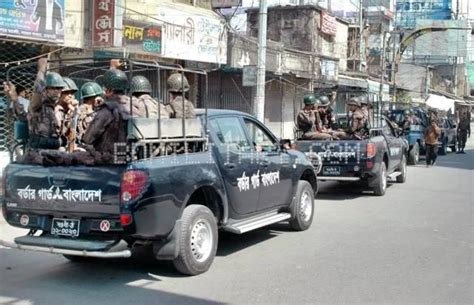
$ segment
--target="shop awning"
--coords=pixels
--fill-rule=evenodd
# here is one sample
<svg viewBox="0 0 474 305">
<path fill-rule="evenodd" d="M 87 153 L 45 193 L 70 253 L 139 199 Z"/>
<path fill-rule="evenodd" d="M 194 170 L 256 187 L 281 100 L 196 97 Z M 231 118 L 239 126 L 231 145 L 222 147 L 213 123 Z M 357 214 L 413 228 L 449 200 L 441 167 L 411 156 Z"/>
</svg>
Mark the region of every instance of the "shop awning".
<svg viewBox="0 0 474 305">
<path fill-rule="evenodd" d="M 450 109 L 452 110 L 450 111 L 454 111 L 455 107 L 454 109 L 455 100 L 447 98 L 447 97 L 441 95 L 431 94 L 430 94 L 426 100 L 426 104 L 431 107 L 436 108 L 440 110 L 447 111 Z"/>
</svg>

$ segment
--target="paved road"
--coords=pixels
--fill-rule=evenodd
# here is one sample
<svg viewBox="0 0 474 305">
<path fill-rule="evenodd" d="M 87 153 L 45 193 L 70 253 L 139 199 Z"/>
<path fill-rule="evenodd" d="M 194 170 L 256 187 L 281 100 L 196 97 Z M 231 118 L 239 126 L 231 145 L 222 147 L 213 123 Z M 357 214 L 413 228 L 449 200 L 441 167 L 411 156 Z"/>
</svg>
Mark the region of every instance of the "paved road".
<svg viewBox="0 0 474 305">
<path fill-rule="evenodd" d="M 466 155 L 451 154 L 440 158 L 437 166 L 429 169 L 421 165 L 410 167 L 407 184 L 393 184 L 384 198 L 376 197 L 332 183 L 325 183 L 318 198 L 315 222 L 309 231 L 298 233 L 288 231 L 286 225 L 277 225 L 240 236 L 226 235 L 221 238 L 217 257 L 210 271 L 198 277 L 182 277 L 175 273 L 169 263 L 157 263 L 150 259 L 143 261 L 132 259 L 101 261 L 84 265 L 71 263 L 60 256 L 0 249 L 0 304 L 219 304 L 223 303 L 242 304 L 301 304 L 305 303 L 350 304 L 412 303 L 423 304 L 474 304 L 473 261 L 473 198 L 474 148 L 472 141 Z M 0 222 L 0 237 L 22 233 L 12 229 Z"/>
</svg>

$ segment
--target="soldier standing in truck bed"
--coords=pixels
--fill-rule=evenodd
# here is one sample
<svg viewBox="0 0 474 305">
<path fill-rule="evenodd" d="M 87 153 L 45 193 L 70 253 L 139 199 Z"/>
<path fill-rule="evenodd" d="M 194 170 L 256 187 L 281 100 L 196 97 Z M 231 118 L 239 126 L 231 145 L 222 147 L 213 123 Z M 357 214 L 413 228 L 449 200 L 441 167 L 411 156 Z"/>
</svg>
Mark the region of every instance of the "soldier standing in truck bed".
<svg viewBox="0 0 474 305">
<path fill-rule="evenodd" d="M 82 103 L 79 109 L 79 115 L 77 127 L 77 136 L 79 140 L 81 140 L 93 119 L 95 114 L 94 108 L 104 102 L 102 97 L 103 93 L 103 89 L 95 82 L 88 82 L 83 84 L 81 88 L 81 95 Z"/>
<path fill-rule="evenodd" d="M 153 118 L 170 118 L 170 112 L 164 105 L 153 98 L 149 95 L 152 93 L 152 87 L 150 83 L 146 77 L 139 75 L 133 77 L 131 81 L 130 88 L 130 93 L 136 98 L 143 108 L 144 114 L 142 112 L 142 117 Z"/>
<path fill-rule="evenodd" d="M 46 69 L 47 61 L 44 57 L 38 60 L 38 72 L 35 84 L 34 93 L 29 108 L 29 147 L 35 149 L 58 149 L 62 144 L 60 134 L 60 129 L 61 125 L 56 118 L 54 109 L 61 95 L 62 90 L 66 86 L 62 77 L 58 73 L 52 72 L 46 74 Z"/>
<path fill-rule="evenodd" d="M 367 132 L 367 117 L 361 107 L 361 102 L 360 104 L 359 98 L 354 97 L 349 100 L 347 104 L 352 114 L 349 121 L 349 127 L 347 133 L 351 139 L 363 139 Z"/>
<path fill-rule="evenodd" d="M 62 143 L 66 142 L 69 135 L 72 121 L 74 118 L 75 108 L 79 106 L 79 102 L 75 98 L 75 94 L 78 90 L 77 86 L 73 80 L 67 77 L 63 77 L 63 79 L 65 86 L 62 90 L 59 100 L 54 109 L 56 118 L 60 125 L 60 132 Z"/>
<path fill-rule="evenodd" d="M 174 118 L 195 118 L 196 116 L 193 104 L 185 97 L 186 92 L 188 92 L 190 88 L 189 83 L 187 79 L 184 74 L 178 73 L 174 73 L 169 76 L 167 81 L 168 89 L 170 96 L 170 105 L 173 112 L 171 115 Z M 184 101 L 184 109 L 183 106 L 183 99 Z"/>
<path fill-rule="evenodd" d="M 116 103 L 124 119 L 128 119 L 132 117 L 143 117 L 145 114 L 144 108 L 139 103 L 137 99 L 130 99 L 130 97 L 126 95 L 126 91 L 128 90 L 129 86 L 127 75 L 121 70 L 115 68 L 111 68 L 103 74 L 103 83 L 105 98 L 105 102 L 112 102 Z"/>
</svg>

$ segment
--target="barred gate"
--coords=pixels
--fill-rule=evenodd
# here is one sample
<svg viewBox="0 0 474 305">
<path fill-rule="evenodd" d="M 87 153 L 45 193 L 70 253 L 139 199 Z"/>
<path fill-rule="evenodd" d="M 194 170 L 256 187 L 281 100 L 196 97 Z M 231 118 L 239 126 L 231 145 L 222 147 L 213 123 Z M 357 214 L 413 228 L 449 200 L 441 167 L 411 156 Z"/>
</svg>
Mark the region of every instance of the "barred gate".
<svg viewBox="0 0 474 305">
<path fill-rule="evenodd" d="M 9 147 L 13 144 L 13 125 L 14 121 L 10 107 L 10 103 L 6 98 L 3 89 L 3 82 L 8 80 L 8 71 L 16 68 L 10 77 L 12 82 L 16 87 L 21 86 L 25 88 L 27 92 L 27 98 L 30 99 L 36 71 L 35 64 L 25 64 L 26 60 L 36 57 L 41 54 L 41 47 L 35 45 L 18 43 L 4 41 L 0 43 L 0 84 L 1 88 L 0 93 L 0 151 L 7 151 Z"/>
</svg>

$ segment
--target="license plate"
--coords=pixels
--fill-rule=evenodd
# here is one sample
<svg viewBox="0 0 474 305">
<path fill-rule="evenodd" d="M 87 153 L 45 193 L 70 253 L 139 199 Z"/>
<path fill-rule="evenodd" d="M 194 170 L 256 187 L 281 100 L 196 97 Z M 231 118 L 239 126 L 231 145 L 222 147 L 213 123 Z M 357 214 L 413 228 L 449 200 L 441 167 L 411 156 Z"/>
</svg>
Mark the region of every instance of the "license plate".
<svg viewBox="0 0 474 305">
<path fill-rule="evenodd" d="M 58 219 L 54 218 L 52 222 L 51 232 L 53 235 L 64 236 L 73 237 L 77 237 L 79 234 L 80 222 L 79 220 L 71 219 Z"/>
<path fill-rule="evenodd" d="M 332 166 L 328 167 L 323 167 L 323 175 L 333 176 L 336 175 L 340 175 L 340 167 Z"/>
</svg>

